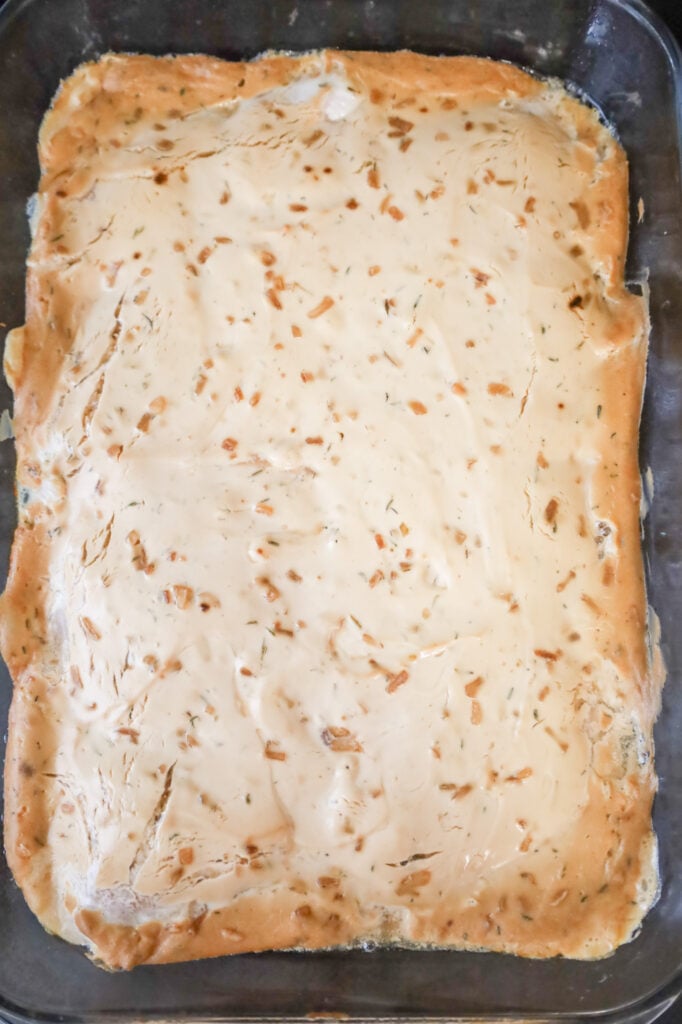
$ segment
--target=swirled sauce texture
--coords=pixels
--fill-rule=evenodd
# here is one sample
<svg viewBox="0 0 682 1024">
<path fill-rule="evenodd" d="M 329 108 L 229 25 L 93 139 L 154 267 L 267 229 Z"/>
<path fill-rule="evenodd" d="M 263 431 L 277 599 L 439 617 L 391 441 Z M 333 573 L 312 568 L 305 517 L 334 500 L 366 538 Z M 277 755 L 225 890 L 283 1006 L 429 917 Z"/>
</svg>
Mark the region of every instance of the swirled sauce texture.
<svg viewBox="0 0 682 1024">
<path fill-rule="evenodd" d="M 21 517 L 3 609 L 3 650 L 15 680 L 7 774 L 7 849 L 16 876 L 44 924 L 114 967 L 284 946 L 332 946 L 365 939 L 488 948 L 535 956 L 604 954 L 628 938 L 656 894 L 650 741 L 658 688 L 646 649 L 636 446 L 646 348 L 646 308 L 622 286 L 627 224 L 626 162 L 617 143 L 586 106 L 513 68 L 481 60 L 328 52 L 238 65 L 200 58 L 107 57 L 66 81 L 43 125 L 37 227 L 29 264 L 27 325 L 12 335 L 5 362 L 15 393 Z"/>
</svg>

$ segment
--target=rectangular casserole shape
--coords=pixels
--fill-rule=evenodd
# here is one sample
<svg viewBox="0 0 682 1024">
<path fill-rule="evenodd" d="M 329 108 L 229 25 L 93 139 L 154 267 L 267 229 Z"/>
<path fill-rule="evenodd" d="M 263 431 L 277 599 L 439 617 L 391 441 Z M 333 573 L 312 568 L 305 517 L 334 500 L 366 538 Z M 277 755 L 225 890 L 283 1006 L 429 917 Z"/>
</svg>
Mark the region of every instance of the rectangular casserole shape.
<svg viewBox="0 0 682 1024">
<path fill-rule="evenodd" d="M 608 960 L 591 964 L 564 962 L 537 963 L 486 954 L 388 950 L 309 954 L 270 954 L 138 971 L 130 977 L 102 974 L 78 953 L 44 934 L 28 912 L 3 863 L 0 876 L 0 1012 L 13 1019 L 258 1018 L 300 1019 L 311 1013 L 343 1013 L 355 1018 L 486 1018 L 571 1015 L 572 1019 L 607 1013 L 614 1020 L 649 1020 L 674 989 L 679 968 L 681 786 L 671 744 L 682 714 L 673 701 L 680 665 L 680 648 L 674 633 L 682 598 L 674 573 L 680 557 L 680 529 L 674 520 L 680 494 L 680 368 L 673 344 L 681 272 L 679 127 L 675 117 L 679 70 L 675 49 L 638 6 L 605 0 L 597 5 L 558 3 L 545 12 L 541 3 L 488 3 L 484 13 L 466 3 L 428 3 L 418 9 L 384 0 L 374 2 L 206 3 L 183 12 L 161 2 L 129 3 L 119 10 L 111 2 L 32 2 L 7 4 L 0 20 L 0 51 L 5 57 L 6 83 L 0 103 L 0 124 L 5 135 L 0 161 L 4 190 L 2 200 L 3 318 L 10 327 L 22 321 L 24 261 L 28 238 L 23 204 L 36 185 L 35 142 L 39 121 L 59 81 L 81 61 L 111 50 L 154 52 L 207 52 L 230 58 L 248 58 L 268 48 L 300 50 L 322 46 L 476 53 L 511 60 L 546 74 L 556 74 L 581 88 L 615 126 L 631 160 L 632 232 L 628 280 L 641 283 L 650 269 L 652 331 L 649 374 L 642 433 L 642 468 L 652 467 L 656 495 L 644 529 L 650 600 L 661 617 L 663 653 L 670 673 L 657 738 L 657 767 L 662 782 L 654 816 L 661 847 L 662 900 L 646 920 L 641 936 Z M 14 522 L 11 445 L 1 450 L 3 566 Z M 10 681 L 3 673 L 3 714 L 9 697 Z M 637 224 L 637 199 L 644 197 L 644 220 Z"/>
</svg>

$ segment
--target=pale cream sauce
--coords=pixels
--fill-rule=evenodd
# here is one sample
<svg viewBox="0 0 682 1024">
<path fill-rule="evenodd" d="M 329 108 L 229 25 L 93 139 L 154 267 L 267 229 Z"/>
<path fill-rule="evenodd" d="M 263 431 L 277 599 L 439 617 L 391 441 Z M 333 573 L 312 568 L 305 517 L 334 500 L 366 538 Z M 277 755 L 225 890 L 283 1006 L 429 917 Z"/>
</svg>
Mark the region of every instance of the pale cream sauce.
<svg viewBox="0 0 682 1024">
<path fill-rule="evenodd" d="M 160 130 L 142 122 L 122 128 L 120 148 L 89 192 L 63 202 L 63 281 L 77 299 L 72 317 L 77 333 L 41 438 L 44 488 L 55 510 L 48 628 L 63 650 L 63 681 L 51 697 L 61 739 L 56 766 L 65 796 L 50 828 L 62 886 L 119 922 L 186 915 L 190 907 L 223 905 L 246 890 L 341 874 L 346 894 L 366 907 L 407 907 L 418 895 L 399 884 L 416 867 L 431 872 L 417 898 L 470 905 L 487 886 L 518 875 L 530 851 L 559 858 L 586 803 L 593 742 L 574 703 L 576 682 L 589 664 L 606 705 L 622 683 L 616 668 L 594 656 L 595 614 L 581 597 L 599 594 L 603 569 L 599 510 L 592 507 L 590 484 L 603 440 L 599 420 L 599 282 L 571 203 L 589 184 L 576 144 L 556 113 L 553 95 L 445 110 L 434 101 L 399 112 L 405 128 L 336 75 L 323 75 L 248 101 L 201 110 Z M 587 287 L 596 295 L 587 310 L 569 305 Z"/>
</svg>

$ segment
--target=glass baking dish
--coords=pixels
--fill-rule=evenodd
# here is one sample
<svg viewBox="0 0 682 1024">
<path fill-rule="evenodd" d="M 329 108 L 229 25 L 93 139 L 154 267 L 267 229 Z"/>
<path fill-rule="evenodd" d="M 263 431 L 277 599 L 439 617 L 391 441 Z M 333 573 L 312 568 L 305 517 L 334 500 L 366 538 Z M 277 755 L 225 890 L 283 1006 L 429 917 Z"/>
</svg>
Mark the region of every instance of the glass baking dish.
<svg viewBox="0 0 682 1024">
<path fill-rule="evenodd" d="M 674 742 L 682 735 L 682 514 L 682 315 L 681 60 L 672 37 L 639 0 L 347 0 L 191 0 L 186 4 L 155 0 L 11 0 L 0 10 L 0 142 L 0 317 L 8 327 L 23 322 L 24 265 L 29 239 L 25 203 L 37 184 L 36 138 L 40 120 L 58 84 L 77 64 L 107 51 L 206 52 L 229 58 L 249 58 L 268 48 L 299 51 L 322 46 L 383 49 L 411 48 L 429 53 L 471 53 L 505 59 L 574 84 L 614 126 L 630 157 L 632 226 L 627 278 L 634 287 L 649 287 L 652 331 L 641 445 L 641 466 L 652 470 L 655 489 L 643 530 L 650 599 L 659 616 L 668 678 L 656 738 L 660 788 L 655 807 L 663 892 L 636 940 L 599 962 L 527 961 L 503 955 L 390 949 L 248 955 L 181 965 L 139 968 L 131 974 L 107 974 L 91 964 L 82 952 L 45 933 L 28 910 L 0 854 L 0 1014 L 11 1021 L 256 1020 L 301 1020 L 319 1017 L 357 1020 L 586 1021 L 649 1024 L 665 1010 L 682 986 L 682 764 Z M 12 445 L 0 445 L 0 568 L 4 577 L 15 518 Z M 5 722 L 12 684 L 3 665 L 0 674 L 0 719 Z M 0 409 L 12 403 L 5 383 L 0 384 Z M 644 199 L 644 218 L 638 218 L 638 198 Z"/>
</svg>

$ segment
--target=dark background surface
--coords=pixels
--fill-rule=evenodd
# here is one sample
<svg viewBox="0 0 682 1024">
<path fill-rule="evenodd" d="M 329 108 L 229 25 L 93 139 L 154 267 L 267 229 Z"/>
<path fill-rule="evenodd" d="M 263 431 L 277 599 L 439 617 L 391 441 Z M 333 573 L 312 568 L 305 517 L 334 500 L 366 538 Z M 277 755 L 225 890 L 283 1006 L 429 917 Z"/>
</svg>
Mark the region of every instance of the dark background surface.
<svg viewBox="0 0 682 1024">
<path fill-rule="evenodd" d="M 682 0 L 649 0 L 649 6 L 661 16 L 666 21 L 668 25 L 676 34 L 679 42 L 682 46 Z"/>
</svg>

